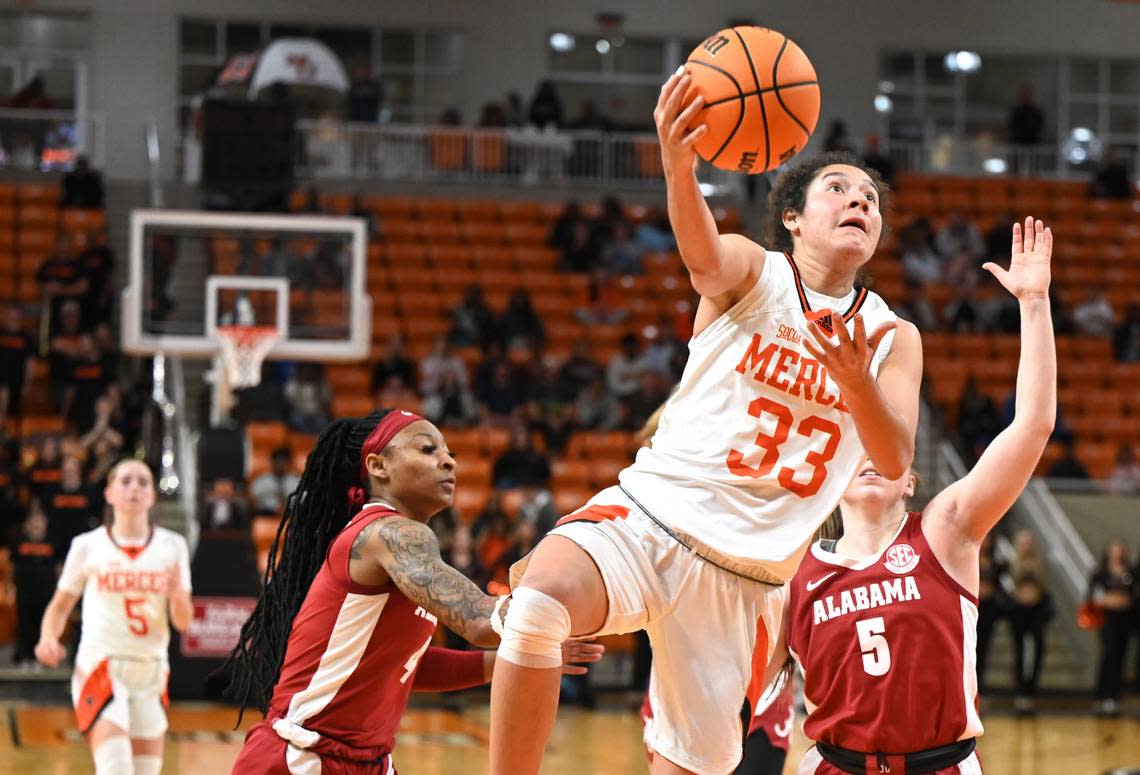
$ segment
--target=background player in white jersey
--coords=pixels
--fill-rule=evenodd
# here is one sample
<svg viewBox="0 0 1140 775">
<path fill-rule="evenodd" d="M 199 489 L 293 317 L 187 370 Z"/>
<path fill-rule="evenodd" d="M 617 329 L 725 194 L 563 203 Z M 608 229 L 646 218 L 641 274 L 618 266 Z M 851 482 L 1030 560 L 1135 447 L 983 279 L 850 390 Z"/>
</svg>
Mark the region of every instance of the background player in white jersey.
<svg viewBox="0 0 1140 775">
<path fill-rule="evenodd" d="M 655 113 L 667 185 L 670 219 L 694 287 L 701 294 L 688 363 L 676 393 L 669 399 L 654 441 L 620 477 L 620 485 L 603 491 L 566 518 L 513 573 L 514 591 L 492 684 L 491 770 L 494 775 L 536 774 L 556 711 L 562 641 L 567 637 L 647 629 L 653 644 L 653 772 L 726 773 L 738 763 L 744 731 L 738 716 L 749 683 L 754 646 L 777 629 L 782 605 L 772 588 L 790 577 L 819 523 L 830 513 L 867 452 L 885 475 L 902 477 L 913 458 L 922 354 L 917 329 L 895 318 L 881 298 L 855 285 L 857 271 L 874 255 L 882 229 L 882 182 L 850 156 L 817 156 L 784 173 L 771 197 L 768 248 L 739 235 L 720 235 L 695 178 L 693 142 L 704 130 L 688 130 L 701 102 L 685 103 L 689 76 L 674 75 L 663 87 Z"/>
<path fill-rule="evenodd" d="M 181 535 L 151 524 L 148 516 L 156 498 L 152 474 L 142 461 L 126 460 L 111 468 L 104 496 L 113 513 L 110 523 L 76 537 L 71 544 L 56 592 L 44 616 L 36 656 L 44 664 L 55 667 L 67 656 L 59 640 L 73 607 L 83 598 L 82 631 L 72 681 L 72 695 L 80 730 L 88 737 L 97 775 L 156 775 L 161 771 L 164 734 L 168 725 L 165 711 L 168 668 L 169 622 L 182 632 L 192 619 L 188 544 Z"/>
<path fill-rule="evenodd" d="M 841 502 L 843 538 L 814 544 L 789 586 L 785 641 L 804 672 L 804 694 L 809 713 L 803 729 L 818 744 L 804 756 L 799 775 L 835 775 L 875 771 L 946 775 L 970 775 L 982 772 L 973 747 L 983 728 L 976 710 L 975 636 L 981 541 L 1015 501 L 1033 473 L 1053 429 L 1056 415 L 1056 358 L 1048 294 L 1053 235 L 1041 222 L 1030 218 L 1014 228 L 1010 270 L 984 265 L 1018 301 L 1021 315 L 1021 346 L 1014 422 L 997 436 L 968 475 L 937 494 L 921 514 L 907 513 L 906 500 L 914 491 L 914 476 L 884 477 L 868 461 L 848 488 Z M 768 672 L 770 677 L 783 664 L 783 646 L 775 650 Z"/>
</svg>

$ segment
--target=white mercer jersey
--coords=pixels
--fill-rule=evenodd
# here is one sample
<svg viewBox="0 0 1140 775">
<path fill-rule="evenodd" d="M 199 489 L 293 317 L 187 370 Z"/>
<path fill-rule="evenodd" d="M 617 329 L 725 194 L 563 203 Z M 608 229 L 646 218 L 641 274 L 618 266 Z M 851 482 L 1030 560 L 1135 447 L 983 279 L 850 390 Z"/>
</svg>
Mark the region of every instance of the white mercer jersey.
<svg viewBox="0 0 1140 775">
<path fill-rule="evenodd" d="M 167 568 L 178 565 L 183 587 L 190 591 L 189 551 L 186 541 L 181 535 L 161 527 L 154 527 L 147 543 L 136 547 L 121 546 L 114 541 L 108 527 L 101 527 L 77 536 L 71 543 L 58 584 L 60 590 L 83 597 L 82 630 L 79 653 L 83 657 L 117 657 L 166 660 L 169 641 Z"/>
<path fill-rule="evenodd" d="M 791 256 L 768 250 L 760 278 L 745 297 L 690 340 L 690 356 L 677 390 L 667 403 L 652 442 L 619 477 L 622 486 L 642 506 L 704 556 L 731 570 L 759 579 L 785 581 L 792 576 L 804 549 L 821 523 L 833 510 L 865 456 L 851 416 L 833 380 L 801 343 L 809 333 L 811 310 L 832 309 L 842 312 L 850 333 L 856 311 L 862 315 L 867 333 L 896 318 L 879 295 L 857 287 L 841 300 L 806 289 Z M 870 367 L 875 377 L 893 342 L 893 331 L 882 340 Z"/>
</svg>

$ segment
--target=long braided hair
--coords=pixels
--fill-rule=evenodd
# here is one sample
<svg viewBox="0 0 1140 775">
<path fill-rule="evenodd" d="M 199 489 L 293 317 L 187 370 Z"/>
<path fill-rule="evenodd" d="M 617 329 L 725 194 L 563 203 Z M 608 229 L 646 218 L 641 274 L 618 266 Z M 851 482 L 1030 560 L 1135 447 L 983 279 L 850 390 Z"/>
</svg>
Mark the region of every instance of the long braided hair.
<svg viewBox="0 0 1140 775">
<path fill-rule="evenodd" d="M 361 502 L 350 500 L 347 494 L 350 488 L 363 487 L 366 494 L 368 482 L 360 482 L 360 455 L 366 439 L 390 410 L 383 408 L 363 418 L 347 418 L 334 421 L 322 432 L 309 456 L 297 487 L 288 497 L 280 524 L 270 549 L 262 593 L 253 612 L 242 628 L 239 639 L 222 670 L 233 669 L 233 678 L 226 695 L 240 704 L 238 720 L 239 725 L 247 705 L 255 707 L 264 715 L 280 672 L 293 621 L 335 537 L 361 508 Z"/>
</svg>

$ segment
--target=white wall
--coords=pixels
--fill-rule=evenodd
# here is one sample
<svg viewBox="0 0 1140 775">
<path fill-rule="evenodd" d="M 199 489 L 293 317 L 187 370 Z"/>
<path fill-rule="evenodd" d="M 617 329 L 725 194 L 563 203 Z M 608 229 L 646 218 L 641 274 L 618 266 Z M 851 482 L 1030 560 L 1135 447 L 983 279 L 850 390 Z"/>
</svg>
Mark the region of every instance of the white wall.
<svg viewBox="0 0 1140 775">
<path fill-rule="evenodd" d="M 463 116 L 475 116 L 480 105 L 515 89 L 528 97 L 545 67 L 545 37 L 550 30 L 594 31 L 596 13 L 607 9 L 625 12 L 625 33 L 705 35 L 721 27 L 728 18 L 748 17 L 785 32 L 802 45 L 816 65 L 823 91 L 822 128 L 834 117 L 844 117 L 854 138 L 874 127 L 870 104 L 877 83 L 879 52 L 885 48 L 940 49 L 969 48 L 985 53 L 1008 52 L 1101 55 L 1140 58 L 1140 7 L 1103 0 L 770 0 L 440 0 L 385 2 L 381 0 L 343 0 L 321 3 L 310 0 L 53 0 L 44 10 L 84 10 L 92 15 L 92 106 L 106 115 L 108 127 L 108 176 L 141 180 L 146 174 L 142 132 L 150 119 L 158 121 L 167 175 L 172 174 L 175 143 L 179 16 L 316 21 L 332 23 L 458 27 L 466 32 L 465 66 L 459 90 Z M 28 7 L 28 3 L 0 0 L 0 7 Z"/>
</svg>

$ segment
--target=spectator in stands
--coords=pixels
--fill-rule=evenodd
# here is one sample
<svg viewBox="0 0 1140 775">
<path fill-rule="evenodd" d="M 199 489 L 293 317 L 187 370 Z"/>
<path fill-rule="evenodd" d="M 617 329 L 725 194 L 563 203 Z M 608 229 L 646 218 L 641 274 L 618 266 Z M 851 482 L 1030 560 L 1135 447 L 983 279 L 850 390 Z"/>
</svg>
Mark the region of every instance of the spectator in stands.
<svg viewBox="0 0 1140 775">
<path fill-rule="evenodd" d="M 89 487 L 93 488 L 98 500 L 102 501 L 102 495 L 98 490 L 101 484 L 105 483 L 107 475 L 116 462 L 122 457 L 121 442 L 117 444 L 112 436 L 100 436 L 92 441 L 90 445 L 91 454 L 89 460 L 85 479 Z M 102 507 L 97 510 L 102 514 Z"/>
<path fill-rule="evenodd" d="M 577 427 L 584 430 L 609 430 L 617 428 L 621 422 L 623 416 L 620 402 L 607 390 L 602 376 L 598 374 L 583 388 L 578 392 L 575 404 L 575 419 Z"/>
<path fill-rule="evenodd" d="M 610 237 L 603 247 L 601 254 L 601 267 L 608 273 L 614 275 L 639 275 L 643 273 L 642 260 L 642 250 L 634 240 L 630 225 L 624 220 L 618 220 L 613 225 Z"/>
<path fill-rule="evenodd" d="M 471 346 L 482 347 L 499 337 L 498 325 L 494 314 L 486 304 L 481 286 L 476 284 L 467 288 L 462 299 L 452 314 L 452 323 L 449 335 L 452 342 L 460 347 Z"/>
<path fill-rule="evenodd" d="M 511 91 L 506 95 L 504 112 L 506 121 L 506 126 L 513 128 L 522 128 L 526 123 L 526 116 L 521 95 L 516 91 Z"/>
<path fill-rule="evenodd" d="M 866 138 L 863 160 L 866 165 L 879 172 L 881 178 L 889 185 L 893 185 L 895 170 L 895 166 L 889 155 L 882 152 L 880 138 L 877 133 L 869 133 Z"/>
<path fill-rule="evenodd" d="M 288 446 L 281 446 L 272 451 L 270 461 L 271 469 L 261 474 L 253 480 L 250 492 L 256 514 L 273 515 L 282 514 L 288 497 L 296 488 L 300 480 L 300 476 L 291 470 L 293 457 L 292 452 Z"/>
<path fill-rule="evenodd" d="M 490 424 L 505 426 L 516 410 L 525 403 L 525 385 L 523 380 L 518 379 L 514 368 L 502 352 L 501 347 L 489 348 L 488 354 L 477 370 L 475 382 L 475 397 L 484 411 L 483 419 Z"/>
<path fill-rule="evenodd" d="M 644 328 L 646 346 L 641 357 L 643 367 L 658 374 L 669 384 L 673 384 L 679 380 L 680 374 L 675 371 L 678 351 L 687 349 L 685 344 L 678 339 L 667 314 L 662 314 L 656 324 Z"/>
<path fill-rule="evenodd" d="M 420 397 L 416 392 L 401 376 L 393 374 L 388 379 L 374 395 L 374 406 L 396 406 L 403 407 L 410 411 L 418 411 L 421 402 Z"/>
<path fill-rule="evenodd" d="M 603 245 L 595 236 L 590 224 L 584 220 L 572 222 L 569 243 L 562 249 L 558 267 L 562 271 L 577 273 L 585 273 L 590 272 L 599 266 Z"/>
<path fill-rule="evenodd" d="M 983 261 L 986 251 L 985 243 L 979 229 L 970 221 L 967 213 L 957 209 L 951 215 L 947 222 L 937 233 L 934 244 L 941 257 L 945 267 L 944 278 L 954 285 L 961 282 L 966 275 L 975 273 Z"/>
<path fill-rule="evenodd" d="M 491 495 L 480 514 L 473 524 L 471 530 L 477 565 L 480 571 L 480 578 L 472 579 L 484 589 L 491 582 L 504 585 L 509 584 L 509 570 L 511 562 L 512 534 L 512 520 L 503 507 L 501 493 L 496 492 Z"/>
<path fill-rule="evenodd" d="M 530 380 L 527 391 L 527 416 L 530 423 L 543 437 L 547 450 L 554 454 L 560 454 L 574 430 L 574 395 L 564 390 L 559 377 L 559 361 L 551 355 L 541 358 L 542 367 L 536 378 Z"/>
<path fill-rule="evenodd" d="M 524 423 L 518 422 L 511 425 L 509 446 L 494 463 L 492 477 L 493 485 L 498 489 L 523 488 L 545 488 L 549 486 L 551 473 L 548 459 L 536 449 L 529 431 Z"/>
<path fill-rule="evenodd" d="M 347 119 L 352 122 L 375 123 L 379 121 L 383 100 L 383 86 L 379 79 L 373 77 L 368 59 L 360 56 L 353 64 L 351 81 L 346 97 Z"/>
<path fill-rule="evenodd" d="M 1131 199 L 1133 192 L 1133 185 L 1127 165 L 1120 158 L 1113 147 L 1109 146 L 1105 152 L 1102 162 L 1096 171 L 1094 179 L 1090 188 L 1090 193 L 1093 197 L 1117 199 Z"/>
<path fill-rule="evenodd" d="M 662 405 L 669 396 L 669 389 L 661 375 L 649 369 L 644 369 L 639 373 L 637 389 L 624 400 L 626 410 L 624 422 L 624 427 L 629 430 L 638 430 L 642 428 L 658 407 Z"/>
<path fill-rule="evenodd" d="M 1085 299 L 1073 310 L 1073 320 L 1077 333 L 1092 337 L 1105 337 L 1113 335 L 1115 323 L 1115 312 L 1103 289 L 1095 286 L 1088 286 L 1085 290 Z"/>
<path fill-rule="evenodd" d="M 559 372 L 559 378 L 561 389 L 565 395 L 577 395 L 585 386 L 602 376 L 602 369 L 592 355 L 592 349 L 588 340 L 584 338 L 578 338 L 574 343 L 570 356 L 563 363 Z"/>
<path fill-rule="evenodd" d="M 68 386 L 65 391 L 61 412 L 76 432 L 84 434 L 95 425 L 94 406 L 97 398 L 103 394 L 110 381 L 103 364 L 102 354 L 97 348 L 91 335 L 85 334 L 79 337 L 79 345 L 71 364 L 71 373 Z"/>
<path fill-rule="evenodd" d="M 534 309 L 529 292 L 524 288 L 517 288 L 511 294 L 506 308 L 497 325 L 498 332 L 507 348 L 522 346 L 540 348 L 546 341 L 545 329 L 541 318 Z"/>
<path fill-rule="evenodd" d="M 454 106 L 449 106 L 442 111 L 437 119 L 437 123 L 441 126 L 449 126 L 454 127 L 461 126 L 463 122 L 462 116 L 459 110 Z"/>
<path fill-rule="evenodd" d="M 1124 660 L 1132 634 L 1136 602 L 1136 584 L 1130 564 L 1127 545 L 1118 537 L 1108 542 L 1090 579 L 1086 600 L 1102 609 L 1104 618 L 1100 633 L 1100 655 L 1095 693 L 1095 711 L 1098 716 L 1113 717 L 1118 715 L 1124 676 Z"/>
<path fill-rule="evenodd" d="M 1015 554 L 1010 563 L 1010 573 L 1014 588 L 1011 616 L 1015 647 L 1015 672 L 1016 686 L 1015 709 L 1020 715 L 1034 713 L 1033 699 L 1036 695 L 1045 649 L 1045 629 L 1055 612 L 1047 591 L 1044 565 L 1038 554 L 1033 536 L 1028 530 L 1022 530 L 1016 537 Z"/>
<path fill-rule="evenodd" d="M 316 434 L 321 432 L 329 422 L 331 414 L 332 391 L 324 376 L 323 367 L 316 363 L 300 363 L 286 382 L 284 389 L 284 396 L 288 406 L 288 420 L 291 427 L 301 433 Z"/>
<path fill-rule="evenodd" d="M 659 252 L 676 250 L 676 240 L 672 232 L 671 225 L 666 214 L 661 212 L 654 212 L 651 217 L 638 224 L 634 231 L 634 242 L 642 252 Z"/>
<path fill-rule="evenodd" d="M 7 547 L 17 536 L 18 527 L 26 515 L 21 490 L 24 486 L 19 460 L 21 452 L 19 440 L 4 438 L 0 431 L 0 548 Z"/>
<path fill-rule="evenodd" d="M 425 393 L 422 404 L 424 416 L 438 426 L 463 427 L 470 426 L 479 420 L 477 403 L 467 386 L 465 371 L 462 381 L 454 370 L 445 372 L 435 392 Z"/>
<path fill-rule="evenodd" d="M 1056 287 L 1052 285 L 1049 290 L 1050 304 L 1052 312 L 1053 327 L 1056 335 L 1067 335 L 1073 332 L 1074 326 L 1070 315 L 1066 307 L 1061 299 L 1057 294 Z"/>
<path fill-rule="evenodd" d="M 549 127 L 562 128 L 564 119 L 562 103 L 551 80 L 543 80 L 538 85 L 529 105 L 528 114 L 529 123 L 541 129 Z"/>
<path fill-rule="evenodd" d="M 1127 308 L 1122 322 L 1113 333 L 1113 343 L 1115 356 L 1118 361 L 1131 363 L 1140 362 L 1140 304 L 1130 304 Z"/>
<path fill-rule="evenodd" d="M 1044 125 L 1044 115 L 1042 110 L 1034 101 L 1033 88 L 1027 84 L 1021 88 L 1018 104 L 1011 111 L 1009 121 L 1009 139 L 1012 144 L 1018 146 L 1034 146 L 1040 144 L 1042 140 Z"/>
<path fill-rule="evenodd" d="M 957 433 L 961 450 L 968 460 L 976 461 L 981 453 L 1001 430 L 1001 425 L 995 403 L 990 396 L 979 391 L 975 379 L 972 374 L 966 382 L 958 403 L 957 413 L 958 423 Z"/>
<path fill-rule="evenodd" d="M 62 313 L 62 307 L 69 302 L 75 302 L 78 307 L 81 300 L 86 298 L 89 284 L 67 232 L 61 232 L 58 240 L 55 254 L 41 263 L 37 270 L 36 279 L 45 302 L 49 304 L 51 313 L 48 333 L 53 334 L 58 330 Z"/>
<path fill-rule="evenodd" d="M 852 144 L 848 136 L 845 122 L 839 119 L 834 119 L 830 126 L 824 142 L 824 148 L 825 152 L 836 152 L 840 151 L 851 152 L 852 148 Z"/>
<path fill-rule="evenodd" d="M 106 391 L 94 400 L 92 425 L 80 439 L 80 446 L 84 449 L 93 448 L 101 442 L 106 442 L 110 450 L 109 454 L 118 454 L 124 446 L 125 441 L 122 428 L 116 425 L 121 422 L 121 417 L 116 417 L 114 409 L 114 397 Z M 105 481 L 105 476 L 109 471 L 109 465 L 102 475 L 94 481 L 97 483 Z"/>
<path fill-rule="evenodd" d="M 918 286 L 941 281 L 943 276 L 943 263 L 931 244 L 929 237 L 929 223 L 922 219 L 917 219 L 906 226 L 900 233 L 900 254 L 904 275 L 907 281 Z"/>
<path fill-rule="evenodd" d="M 303 190 L 300 204 L 296 211 L 302 214 L 323 214 L 325 212 L 318 189 L 315 185 L 310 184 Z"/>
<path fill-rule="evenodd" d="M 74 537 L 96 527 L 102 523 L 102 513 L 95 513 L 93 507 L 96 502 L 91 489 L 84 480 L 82 466 L 78 458 L 68 455 L 62 458 L 60 466 L 61 477 L 58 485 L 44 494 L 44 506 L 48 519 L 49 535 L 57 549 L 58 557 L 65 557 Z"/>
<path fill-rule="evenodd" d="M 1002 585 L 1003 579 L 1009 570 L 997 554 L 994 533 L 990 532 L 983 538 L 979 553 L 979 578 L 976 665 L 979 692 L 985 695 L 987 685 L 985 681 L 990 643 L 997 622 L 1008 615 L 1010 604 L 1009 598 Z"/>
<path fill-rule="evenodd" d="M 481 107 L 480 117 L 476 126 L 479 128 L 503 128 L 507 126 L 507 119 L 506 114 L 502 106 L 495 102 L 487 102 Z"/>
<path fill-rule="evenodd" d="M 951 332 L 962 333 L 970 333 L 982 330 L 982 314 L 975 296 L 976 282 L 976 275 L 968 275 L 962 284 L 954 286 L 954 295 L 943 310 L 942 315 L 946 329 Z"/>
<path fill-rule="evenodd" d="M 937 314 L 927 297 L 922 291 L 921 285 L 908 280 L 904 283 L 903 296 L 899 303 L 894 306 L 894 310 L 897 316 L 911 322 L 922 332 L 936 331 L 939 327 L 939 323 Z"/>
<path fill-rule="evenodd" d="M 109 324 L 101 323 L 95 327 L 93 334 L 93 342 L 100 355 L 100 361 L 109 382 L 116 382 L 119 375 L 119 365 L 120 355 L 117 339 Z"/>
<path fill-rule="evenodd" d="M 38 500 L 32 499 L 21 533 L 14 545 L 12 554 L 13 576 L 16 590 L 17 610 L 17 641 L 13 657 L 14 662 L 21 667 L 31 669 L 36 665 L 34 648 L 39 639 L 41 620 L 54 591 L 56 579 L 56 569 L 61 560 L 56 547 L 48 538 L 48 521 Z"/>
<path fill-rule="evenodd" d="M 104 188 L 100 173 L 91 169 L 88 158 L 82 155 L 77 158 L 74 170 L 65 174 L 62 179 L 61 188 L 60 207 L 67 208 L 92 209 L 102 209 L 104 205 Z"/>
<path fill-rule="evenodd" d="M 435 339 L 432 351 L 420 362 L 420 395 L 425 396 L 439 393 L 445 380 L 449 378 L 459 384 L 463 389 L 467 389 L 468 379 L 466 367 L 462 359 L 455 354 L 450 341 L 447 336 L 440 335 Z"/>
<path fill-rule="evenodd" d="M 386 386 L 392 376 L 399 377 L 405 385 L 415 385 L 415 366 L 406 353 L 404 339 L 401 334 L 391 334 L 386 343 L 384 353 L 374 366 L 371 379 L 371 389 L 374 394 Z M 385 406 L 392 406 L 395 404 L 377 404 Z"/>
<path fill-rule="evenodd" d="M 607 366 L 606 378 L 608 390 L 619 399 L 625 399 L 638 390 L 640 374 L 645 368 L 642 355 L 642 345 L 638 336 L 633 333 L 627 333 L 621 337 L 619 352 L 614 355 Z"/>
<path fill-rule="evenodd" d="M 1076 454 L 1076 443 L 1074 439 L 1070 438 L 1063 442 L 1063 455 L 1053 463 L 1048 470 L 1047 474 L 1049 478 L 1086 480 L 1090 478 L 1087 470 Z"/>
<path fill-rule="evenodd" d="M 573 234 L 575 225 L 579 223 L 587 223 L 586 219 L 578 202 L 571 200 L 565 206 L 552 226 L 547 239 L 547 245 L 564 253 L 568 250 L 573 242 Z"/>
<path fill-rule="evenodd" d="M 1010 224 L 1017 222 L 1017 218 L 1014 213 L 1007 211 L 998 216 L 989 230 L 985 233 L 985 253 L 987 260 L 1004 265 L 1008 264 L 1011 251 Z"/>
<path fill-rule="evenodd" d="M 27 468 L 25 479 L 30 489 L 30 493 L 34 497 L 40 498 L 46 507 L 50 494 L 58 488 L 62 477 L 60 440 L 56 435 L 48 434 L 41 439 L 38 450 L 31 465 Z"/>
<path fill-rule="evenodd" d="M 1124 443 L 1119 448 L 1116 462 L 1107 482 L 1108 490 L 1114 494 L 1129 495 L 1140 492 L 1140 456 L 1132 444 Z"/>
<path fill-rule="evenodd" d="M 585 304 L 574 310 L 574 316 L 580 322 L 587 325 L 616 325 L 626 320 L 628 312 L 623 305 L 624 295 L 612 276 L 603 269 L 599 268 L 591 272 L 589 282 L 587 286 Z"/>
<path fill-rule="evenodd" d="M 25 331 L 22 310 L 18 304 L 11 303 L 6 306 L 4 314 L 4 326 L 0 334 L 0 429 L 4 428 L 8 418 L 21 416 L 22 396 L 26 379 L 28 359 L 34 354 L 34 348 L 31 338 Z"/>
<path fill-rule="evenodd" d="M 380 222 L 378 214 L 373 210 L 365 206 L 363 199 L 359 193 L 354 193 L 351 198 L 349 213 L 352 217 L 360 218 L 365 222 L 366 228 L 366 239 L 371 242 L 377 239 L 380 232 Z"/>
<path fill-rule="evenodd" d="M 67 394 L 74 365 L 81 351 L 81 315 L 79 303 L 73 300 L 69 300 L 60 307 L 59 331 L 50 338 L 48 357 L 49 371 L 48 369 L 49 394 L 54 407 L 58 410 L 62 408 Z"/>
<path fill-rule="evenodd" d="M 252 527 L 245 498 L 240 494 L 234 481 L 225 477 L 219 477 L 210 483 L 210 488 L 204 496 L 199 513 L 199 522 L 203 534 L 219 531 L 237 531 L 248 532 Z"/>
</svg>

